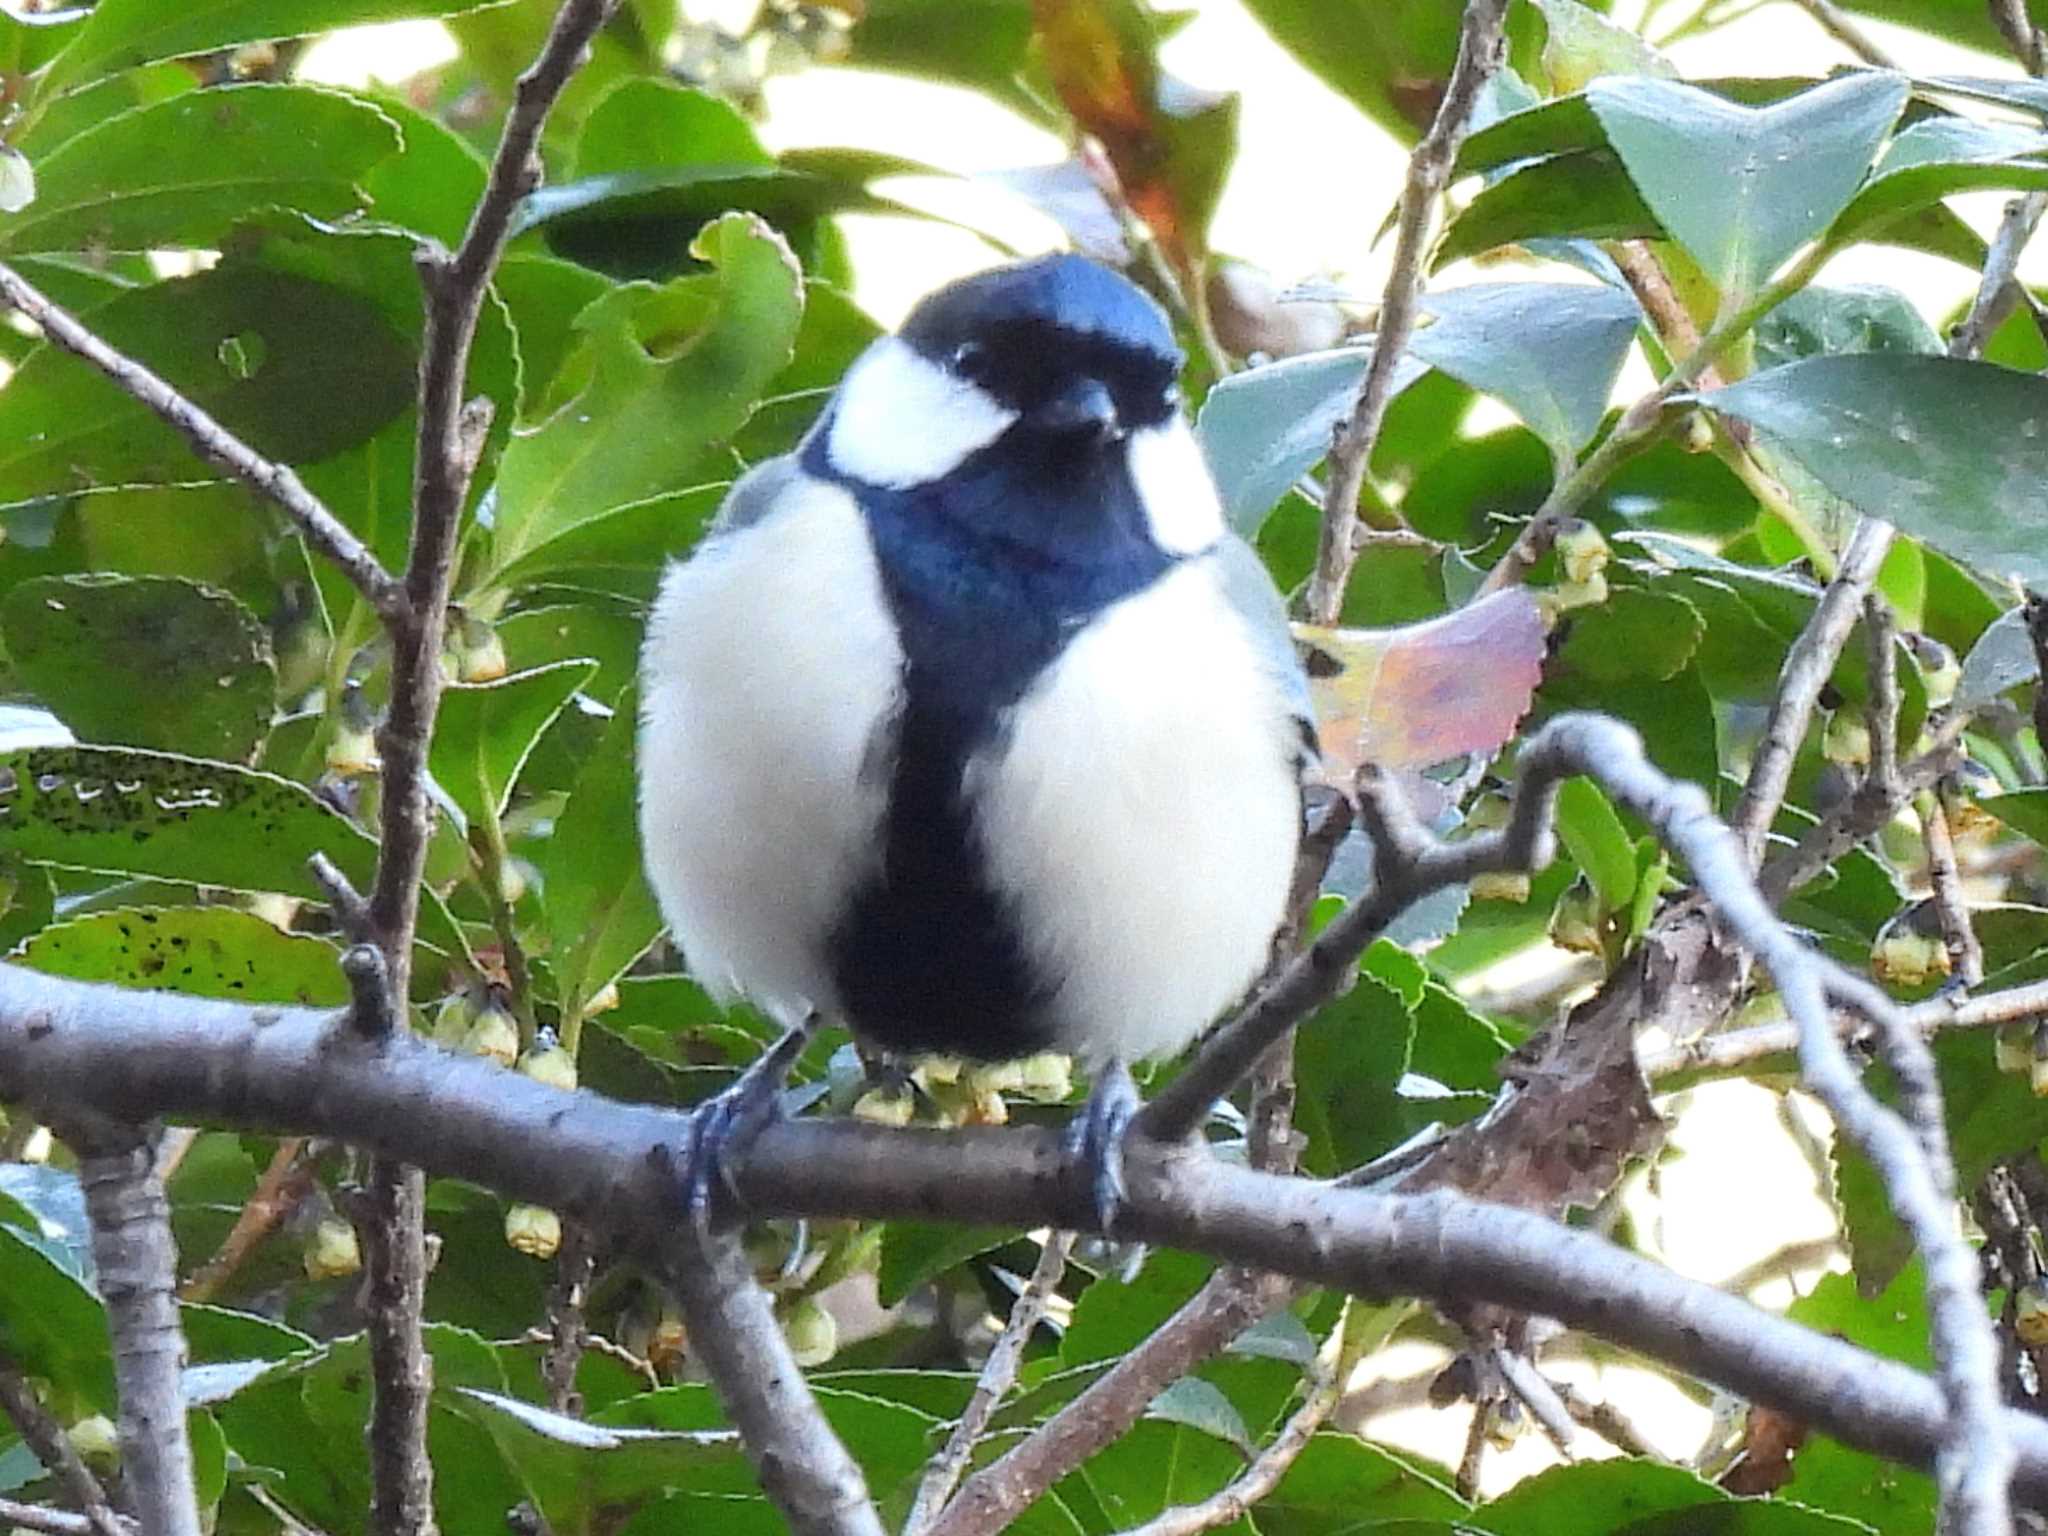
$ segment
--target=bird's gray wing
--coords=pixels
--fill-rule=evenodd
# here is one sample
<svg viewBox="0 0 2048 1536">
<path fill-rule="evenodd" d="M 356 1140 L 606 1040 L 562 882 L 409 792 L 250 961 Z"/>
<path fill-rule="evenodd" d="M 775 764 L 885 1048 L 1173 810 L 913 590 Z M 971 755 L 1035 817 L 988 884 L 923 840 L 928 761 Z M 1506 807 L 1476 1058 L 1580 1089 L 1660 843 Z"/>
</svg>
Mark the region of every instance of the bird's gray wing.
<svg viewBox="0 0 2048 1536">
<path fill-rule="evenodd" d="M 795 454 L 786 454 L 762 461 L 751 468 L 734 483 L 720 507 L 709 532 L 714 535 L 731 533 L 754 525 L 772 511 L 786 491 L 805 475 Z"/>
<path fill-rule="evenodd" d="M 1315 756 L 1317 735 L 1307 676 L 1293 641 L 1283 599 L 1255 551 L 1243 539 L 1227 532 L 1208 555 L 1218 563 L 1222 594 L 1243 619 L 1259 659 L 1282 690 L 1303 734 L 1305 757 Z"/>
</svg>

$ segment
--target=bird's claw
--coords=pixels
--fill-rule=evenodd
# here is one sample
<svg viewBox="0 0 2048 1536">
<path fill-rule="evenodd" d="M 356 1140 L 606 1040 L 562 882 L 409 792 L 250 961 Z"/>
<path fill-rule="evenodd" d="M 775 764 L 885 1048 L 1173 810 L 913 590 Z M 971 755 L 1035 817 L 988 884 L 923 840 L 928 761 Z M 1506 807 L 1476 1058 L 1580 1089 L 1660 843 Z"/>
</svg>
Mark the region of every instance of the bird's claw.
<svg viewBox="0 0 2048 1536">
<path fill-rule="evenodd" d="M 736 1202 L 739 1197 L 729 1175 L 729 1163 L 779 1117 L 781 1092 L 788 1071 L 809 1035 L 805 1028 L 790 1030 L 751 1064 L 732 1085 L 690 1112 L 680 1147 L 673 1156 L 674 1177 L 681 1189 L 688 1217 L 699 1233 L 709 1231 L 719 1186 Z"/>
<path fill-rule="evenodd" d="M 1104 1236 L 1112 1236 L 1122 1214 L 1127 1194 L 1124 1176 L 1124 1147 L 1141 1102 L 1128 1068 L 1113 1060 L 1100 1071 L 1085 1106 L 1066 1129 L 1065 1150 L 1071 1167 L 1088 1179 L 1097 1228 Z"/>
</svg>

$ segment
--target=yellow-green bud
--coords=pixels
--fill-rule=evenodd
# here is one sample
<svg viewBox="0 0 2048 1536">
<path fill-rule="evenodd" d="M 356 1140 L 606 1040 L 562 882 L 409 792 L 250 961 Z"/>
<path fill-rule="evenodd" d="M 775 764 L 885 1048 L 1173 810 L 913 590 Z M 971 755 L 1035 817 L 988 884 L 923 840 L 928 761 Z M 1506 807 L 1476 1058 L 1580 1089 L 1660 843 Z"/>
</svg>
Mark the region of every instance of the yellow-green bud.
<svg viewBox="0 0 2048 1536">
<path fill-rule="evenodd" d="M 824 1364 L 832 1359 L 838 1348 L 838 1328 L 832 1314 L 811 1297 L 802 1297 L 791 1308 L 784 1325 L 785 1336 L 797 1365 L 808 1368 Z"/>
<path fill-rule="evenodd" d="M 1569 951 L 1599 955 L 1604 953 L 1601 912 L 1594 892 L 1582 881 L 1578 881 L 1561 893 L 1553 908 L 1548 925 L 1549 937 L 1553 943 Z"/>
<path fill-rule="evenodd" d="M 1846 764 L 1862 764 L 1870 761 L 1871 737 L 1867 722 L 1862 717 L 1847 710 L 1837 710 L 1828 719 L 1824 733 L 1822 747 L 1823 755 L 1831 762 Z"/>
<path fill-rule="evenodd" d="M 66 1438 L 82 1458 L 88 1461 L 105 1465 L 116 1462 L 119 1454 L 118 1435 L 113 1422 L 104 1415 L 95 1414 L 79 1419 L 66 1430 Z"/>
<path fill-rule="evenodd" d="M 1998 1070 L 2003 1073 L 2032 1075 L 2036 1058 L 2034 1047 L 2035 1027 L 2028 1023 L 2002 1025 L 1995 1034 L 1995 1061 Z"/>
<path fill-rule="evenodd" d="M 588 1018 L 615 1009 L 621 1005 L 621 995 L 616 982 L 609 982 L 583 1003 L 583 1017 Z"/>
<path fill-rule="evenodd" d="M 562 1236 L 560 1217 L 550 1209 L 520 1202 L 507 1209 L 504 1224 L 505 1239 L 512 1248 L 531 1257 L 543 1259 L 552 1257 L 559 1248 Z"/>
<path fill-rule="evenodd" d="M 330 773 L 342 778 L 359 777 L 376 771 L 379 765 L 373 730 L 339 721 L 329 738 L 325 753 L 325 766 Z"/>
<path fill-rule="evenodd" d="M 478 1014 L 466 992 L 457 992 L 443 999 L 437 1008 L 431 1034 L 432 1043 L 452 1051 L 460 1050 L 469 1031 L 477 1020 Z"/>
<path fill-rule="evenodd" d="M 854 1104 L 851 1112 L 854 1118 L 868 1122 L 900 1128 L 910 1123 L 915 1113 L 915 1096 L 908 1088 L 898 1089 L 875 1088 L 865 1093 Z"/>
<path fill-rule="evenodd" d="M 302 1259 L 304 1270 L 309 1279 L 322 1280 L 354 1274 L 361 1270 L 361 1255 L 356 1230 L 347 1220 L 330 1215 L 316 1225 L 305 1243 Z"/>
<path fill-rule="evenodd" d="M 512 1066 L 519 1054 L 519 1038 L 516 1022 L 508 1011 L 494 1004 L 481 1011 L 464 1037 L 461 1048 L 465 1053 L 490 1058 L 506 1066 Z"/>
<path fill-rule="evenodd" d="M 450 649 L 455 665 L 455 675 L 458 681 L 473 684 L 493 681 L 504 676 L 508 670 L 508 659 L 501 639 L 491 625 L 463 614 L 450 628 Z"/>
<path fill-rule="evenodd" d="M 1572 520 L 1557 536 L 1554 544 L 1565 584 L 1586 584 L 1600 578 L 1611 558 L 1611 548 L 1598 528 L 1584 521 Z"/>
<path fill-rule="evenodd" d="M 1520 904 L 1527 902 L 1531 893 L 1531 878 L 1526 872 L 1514 871 L 1481 872 L 1471 880 L 1471 893 L 1474 900 L 1496 900 Z"/>
<path fill-rule="evenodd" d="M 556 1043 L 532 1048 L 519 1058 L 517 1066 L 521 1073 L 537 1081 L 566 1090 L 574 1090 L 578 1084 L 577 1064 L 575 1060 L 566 1049 Z"/>
<path fill-rule="evenodd" d="M 1888 983 L 1911 987 L 1950 973 L 1951 964 L 1946 945 L 1940 936 L 1919 933 L 1902 923 L 1880 936 L 1872 951 L 1872 969 L 1878 978 Z"/>
</svg>

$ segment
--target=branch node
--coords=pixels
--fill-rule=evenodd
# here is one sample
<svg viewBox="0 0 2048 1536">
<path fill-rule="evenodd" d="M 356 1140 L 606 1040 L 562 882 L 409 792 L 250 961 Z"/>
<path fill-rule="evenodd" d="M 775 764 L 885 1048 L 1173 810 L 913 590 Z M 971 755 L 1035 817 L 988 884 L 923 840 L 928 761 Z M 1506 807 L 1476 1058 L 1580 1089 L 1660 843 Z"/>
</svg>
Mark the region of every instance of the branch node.
<svg viewBox="0 0 2048 1536">
<path fill-rule="evenodd" d="M 388 968 L 382 951 L 369 943 L 357 943 L 343 954 L 340 965 L 349 983 L 352 997 L 348 1018 L 351 1029 L 366 1041 L 381 1041 L 390 1038 L 399 1029 L 399 1014 Z"/>
</svg>

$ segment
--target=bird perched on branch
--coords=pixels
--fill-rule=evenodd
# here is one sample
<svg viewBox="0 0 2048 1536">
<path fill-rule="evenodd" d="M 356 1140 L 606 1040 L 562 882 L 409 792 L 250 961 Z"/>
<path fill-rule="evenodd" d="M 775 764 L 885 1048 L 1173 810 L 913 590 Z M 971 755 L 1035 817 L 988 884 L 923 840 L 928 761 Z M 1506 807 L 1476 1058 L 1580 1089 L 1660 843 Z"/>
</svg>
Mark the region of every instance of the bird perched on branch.
<svg viewBox="0 0 2048 1536">
<path fill-rule="evenodd" d="M 791 1030 L 729 1093 L 697 1114 L 684 1158 L 694 1214 L 703 1219 L 718 1153 L 765 1119 L 809 1021 L 825 1016 L 881 1050 L 1001 1061 L 1053 1049 L 1078 1055 L 1094 1074 L 1094 1090 L 1068 1141 L 1108 1227 L 1121 1194 L 1121 1140 L 1137 1102 L 1125 1062 L 1179 1051 L 1255 980 L 1284 913 L 1300 834 L 1302 774 L 1315 749 L 1306 686 L 1276 590 L 1253 552 L 1226 529 L 1202 454 L 1178 406 L 1182 356 L 1158 307 L 1120 275 L 1063 254 L 990 270 L 940 289 L 858 359 L 802 445 L 740 479 L 703 544 L 664 578 L 644 647 L 639 769 L 647 872 L 693 976 L 722 1001 L 742 993 Z"/>
</svg>

